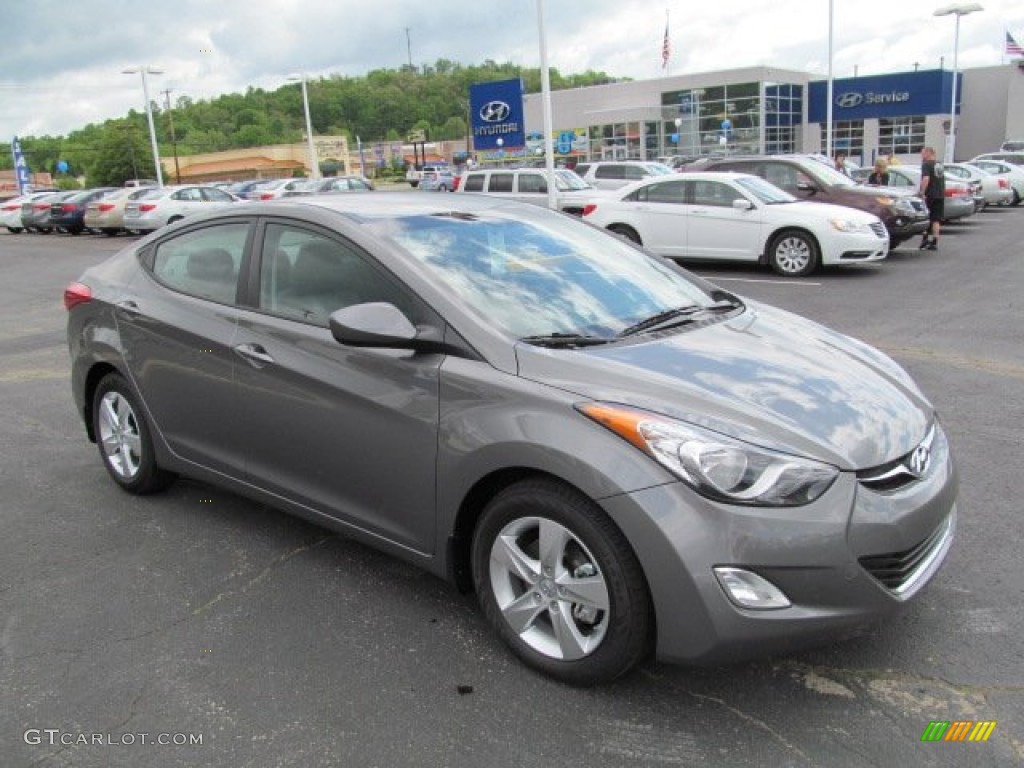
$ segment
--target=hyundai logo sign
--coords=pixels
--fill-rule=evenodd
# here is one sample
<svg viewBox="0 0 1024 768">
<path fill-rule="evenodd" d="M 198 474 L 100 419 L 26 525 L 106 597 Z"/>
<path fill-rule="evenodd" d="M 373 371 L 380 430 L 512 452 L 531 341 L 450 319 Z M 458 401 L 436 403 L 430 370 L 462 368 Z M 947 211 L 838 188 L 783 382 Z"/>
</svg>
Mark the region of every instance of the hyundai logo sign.
<svg viewBox="0 0 1024 768">
<path fill-rule="evenodd" d="M 487 103 L 482 106 L 479 112 L 480 119 L 485 122 L 490 123 L 499 123 L 507 120 L 511 112 L 510 106 L 506 102 L 494 100 Z"/>
<path fill-rule="evenodd" d="M 922 444 L 917 447 L 911 455 L 909 462 L 908 469 L 915 477 L 920 478 L 926 473 L 931 459 L 931 451 L 928 445 Z"/>
<path fill-rule="evenodd" d="M 863 103 L 864 98 L 861 93 L 853 92 L 847 92 L 836 97 L 835 102 L 838 107 L 843 108 L 853 108 L 858 106 Z"/>
</svg>

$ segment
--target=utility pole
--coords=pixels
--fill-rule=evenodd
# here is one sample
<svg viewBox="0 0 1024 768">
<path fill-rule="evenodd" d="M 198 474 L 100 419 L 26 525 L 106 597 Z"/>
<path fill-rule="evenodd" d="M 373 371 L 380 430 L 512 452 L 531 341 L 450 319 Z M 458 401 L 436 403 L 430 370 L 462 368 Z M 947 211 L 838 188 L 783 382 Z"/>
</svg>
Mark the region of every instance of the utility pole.
<svg viewBox="0 0 1024 768">
<path fill-rule="evenodd" d="M 407 41 L 408 65 L 411 71 L 413 67 L 411 52 L 411 47 L 410 28 L 406 26 L 405 30 Z"/>
<path fill-rule="evenodd" d="M 163 91 L 165 98 L 165 102 L 169 120 L 170 137 L 171 137 L 175 169 L 175 183 L 180 184 L 181 182 L 175 131 L 173 121 L 173 114 L 171 109 L 170 96 L 173 90 L 168 88 Z"/>
</svg>

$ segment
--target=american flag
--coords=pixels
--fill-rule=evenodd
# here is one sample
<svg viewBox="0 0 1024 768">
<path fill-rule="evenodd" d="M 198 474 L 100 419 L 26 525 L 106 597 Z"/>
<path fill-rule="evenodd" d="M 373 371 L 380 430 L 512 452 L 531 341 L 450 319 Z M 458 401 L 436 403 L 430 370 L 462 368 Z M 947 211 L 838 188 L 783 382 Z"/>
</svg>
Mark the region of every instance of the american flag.
<svg viewBox="0 0 1024 768">
<path fill-rule="evenodd" d="M 666 17 L 666 24 L 662 48 L 662 64 L 663 70 L 667 68 L 671 52 L 671 48 L 668 19 Z"/>
<path fill-rule="evenodd" d="M 1006 55 L 1017 56 L 1024 56 L 1024 49 L 1011 35 L 1007 30 L 1006 34 L 1005 51 Z"/>
</svg>

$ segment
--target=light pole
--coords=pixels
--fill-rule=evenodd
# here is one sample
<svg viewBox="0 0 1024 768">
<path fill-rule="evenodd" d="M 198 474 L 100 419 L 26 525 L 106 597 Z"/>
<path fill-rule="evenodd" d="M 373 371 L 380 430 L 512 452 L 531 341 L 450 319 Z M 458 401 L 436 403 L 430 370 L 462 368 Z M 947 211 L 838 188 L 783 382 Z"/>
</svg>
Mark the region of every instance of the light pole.
<svg viewBox="0 0 1024 768">
<path fill-rule="evenodd" d="M 163 74 L 161 70 L 145 65 L 135 67 L 131 67 L 122 71 L 123 74 L 130 74 L 141 73 L 145 104 L 156 175 L 158 187 L 163 187 L 163 178 L 156 136 L 148 88 L 147 73 L 156 75 Z"/>
<path fill-rule="evenodd" d="M 938 16 L 956 15 L 951 96 L 949 139 L 946 144 L 945 153 L 945 163 L 954 163 L 954 157 L 956 134 L 956 105 L 958 62 L 958 49 L 960 17 L 978 11 L 985 10 L 979 3 L 958 3 L 941 8 L 935 11 L 933 15 Z"/>
<path fill-rule="evenodd" d="M 286 78 L 290 81 L 300 81 L 303 99 L 306 128 L 308 149 L 311 172 L 311 178 L 315 180 L 320 178 L 319 169 L 313 138 L 307 88 L 307 78 L 305 73 L 298 75 L 291 75 Z"/>
</svg>

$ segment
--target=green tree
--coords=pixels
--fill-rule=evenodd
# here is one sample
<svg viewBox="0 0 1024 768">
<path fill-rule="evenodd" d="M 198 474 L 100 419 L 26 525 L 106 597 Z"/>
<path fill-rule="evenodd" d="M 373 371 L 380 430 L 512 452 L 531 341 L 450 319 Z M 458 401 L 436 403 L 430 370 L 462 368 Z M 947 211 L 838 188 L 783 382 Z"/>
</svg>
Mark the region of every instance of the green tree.
<svg viewBox="0 0 1024 768">
<path fill-rule="evenodd" d="M 129 178 L 151 178 L 155 172 L 152 154 L 144 133 L 140 133 L 131 123 L 122 123 L 106 133 L 103 139 L 89 175 L 89 184 L 97 186 L 122 186 Z"/>
</svg>

